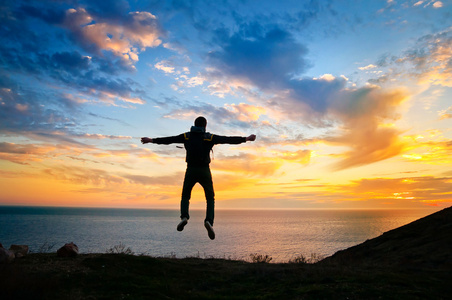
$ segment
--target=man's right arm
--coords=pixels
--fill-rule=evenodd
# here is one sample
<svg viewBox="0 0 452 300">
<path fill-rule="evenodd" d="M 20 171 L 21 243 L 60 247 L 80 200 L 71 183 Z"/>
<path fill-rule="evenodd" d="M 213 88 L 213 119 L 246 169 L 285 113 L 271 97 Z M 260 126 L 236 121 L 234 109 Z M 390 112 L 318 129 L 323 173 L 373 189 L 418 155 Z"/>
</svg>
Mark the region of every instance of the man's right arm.
<svg viewBox="0 0 452 300">
<path fill-rule="evenodd" d="M 165 144 L 180 143 L 184 143 L 185 137 L 184 139 L 184 134 L 180 134 L 182 135 L 166 137 L 156 138 L 151 138 L 145 137 L 141 138 L 141 142 L 144 144 L 148 143 Z"/>
</svg>

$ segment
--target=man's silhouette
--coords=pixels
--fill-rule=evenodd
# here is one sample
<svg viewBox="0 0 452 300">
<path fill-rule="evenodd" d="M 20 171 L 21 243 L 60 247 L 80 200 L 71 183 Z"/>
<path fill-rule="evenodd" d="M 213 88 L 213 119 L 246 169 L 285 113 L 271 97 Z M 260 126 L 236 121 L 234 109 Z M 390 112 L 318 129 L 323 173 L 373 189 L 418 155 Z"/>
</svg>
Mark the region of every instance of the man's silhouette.
<svg viewBox="0 0 452 300">
<path fill-rule="evenodd" d="M 248 141 L 253 141 L 257 138 L 254 134 L 247 137 L 233 136 L 222 136 L 216 135 L 206 132 L 207 120 L 203 117 L 198 117 L 195 121 L 190 131 L 176 136 L 156 138 L 152 138 L 144 137 L 140 139 L 143 144 L 150 143 L 162 144 L 183 143 L 186 150 L 186 159 L 187 167 L 184 180 L 182 192 L 180 210 L 181 208 L 181 221 L 177 227 L 177 231 L 182 231 L 189 220 L 189 201 L 191 197 L 191 191 L 196 183 L 200 183 L 204 190 L 207 204 L 206 213 L 204 224 L 208 232 L 209 239 L 215 239 L 215 233 L 213 229 L 214 219 L 214 189 L 209 165 L 210 163 L 210 152 L 215 144 L 239 144 Z"/>
</svg>

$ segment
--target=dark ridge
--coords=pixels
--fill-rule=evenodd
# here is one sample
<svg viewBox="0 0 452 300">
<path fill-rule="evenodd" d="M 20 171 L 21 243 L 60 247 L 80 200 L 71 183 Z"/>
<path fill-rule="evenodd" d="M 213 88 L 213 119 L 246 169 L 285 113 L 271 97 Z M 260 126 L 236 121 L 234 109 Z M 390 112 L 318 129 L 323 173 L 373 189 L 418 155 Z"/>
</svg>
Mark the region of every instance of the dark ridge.
<svg viewBox="0 0 452 300">
<path fill-rule="evenodd" d="M 412 269 L 433 269 L 452 270 L 452 206 L 430 215 L 403 226 L 387 232 L 376 238 L 368 240 L 366 242 L 338 252 L 333 255 L 322 260 L 319 264 L 330 263 L 337 264 L 358 265 L 379 265 L 383 267 L 394 267 Z"/>
</svg>

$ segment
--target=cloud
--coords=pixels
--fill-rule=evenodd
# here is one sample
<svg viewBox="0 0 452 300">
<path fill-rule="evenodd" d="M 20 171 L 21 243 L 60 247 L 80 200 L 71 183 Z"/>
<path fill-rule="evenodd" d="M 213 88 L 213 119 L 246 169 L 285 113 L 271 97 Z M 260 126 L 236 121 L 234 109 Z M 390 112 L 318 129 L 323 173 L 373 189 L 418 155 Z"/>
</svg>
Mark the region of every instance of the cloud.
<svg viewBox="0 0 452 300">
<path fill-rule="evenodd" d="M 52 132 L 61 128 L 73 128 L 76 123 L 76 117 L 78 110 L 78 105 L 65 97 L 47 97 L 45 102 L 46 106 L 42 105 L 41 96 L 36 92 L 27 90 L 23 90 L 14 82 L 10 80 L 6 76 L 0 79 L 0 132 L 19 132 L 23 133 L 30 132 Z M 63 113 L 65 110 L 72 111 L 71 115 Z"/>
<path fill-rule="evenodd" d="M 88 115 L 93 116 L 91 117 L 99 118 L 107 120 L 114 121 L 124 126 L 126 126 L 130 127 L 131 125 L 128 123 L 120 119 L 108 117 L 92 113 L 88 113 Z"/>
<path fill-rule="evenodd" d="M 170 73 L 170 74 L 175 72 L 175 68 L 172 66 L 170 66 L 168 61 L 160 61 L 154 65 L 155 68 L 164 72 L 165 73 Z"/>
<path fill-rule="evenodd" d="M 32 3 L 36 6 L 20 6 L 16 9 L 9 7 L 11 17 L 2 19 L 6 34 L 0 37 L 0 54 L 3 58 L 1 76 L 8 78 L 8 84 L 4 79 L 2 87 L 17 91 L 14 85 L 23 86 L 15 83 L 16 79 L 22 81 L 27 77 L 29 90 L 26 92 L 35 94 L 35 102 L 41 101 L 39 95 L 45 94 L 46 101 L 55 94 L 66 104 L 71 104 L 74 109 L 76 103 L 100 101 L 110 105 L 117 105 L 117 102 L 123 102 L 130 106 L 134 104 L 143 104 L 145 95 L 140 89 L 138 84 L 129 78 L 119 78 L 115 76 L 123 72 L 130 72 L 134 70 L 133 65 L 123 57 L 107 50 L 102 52 L 98 49 L 90 53 L 71 43 L 69 51 L 67 44 L 70 44 L 66 37 L 68 32 L 57 26 L 65 22 L 65 13 L 61 8 L 49 3 L 48 7 L 40 7 L 41 3 Z M 146 19 L 142 21 L 138 15 L 126 17 L 124 26 L 138 34 L 148 26 Z M 130 44 L 137 53 L 141 51 L 140 45 L 146 47 L 148 42 L 134 41 L 140 38 L 130 38 Z M 65 84 L 66 90 L 65 94 L 53 87 Z M 86 13 L 86 18 L 81 20 L 81 24 L 90 19 L 90 15 Z M 29 106 L 29 111 L 36 111 L 35 106 Z M 120 20 L 113 20 L 112 24 L 120 23 Z M 36 77 L 39 77 L 40 85 L 36 84 Z M 18 107 L 25 108 L 22 103 L 17 103 Z M 143 32 L 143 39 L 148 38 Z M 135 21 L 142 25 L 135 25 Z M 42 82 L 49 83 L 42 86 Z M 64 114 L 63 110 L 57 113 Z M 71 96 L 73 101 L 68 101 Z M 34 91 L 30 90 L 33 85 Z"/>
<path fill-rule="evenodd" d="M 118 184 L 125 184 L 125 179 L 117 175 L 111 173 L 105 170 L 79 167 L 75 166 L 68 166 L 62 165 L 60 166 L 55 166 L 51 168 L 43 170 L 43 173 L 56 179 L 61 181 L 65 181 L 76 184 L 81 185 L 108 186 Z"/>
<path fill-rule="evenodd" d="M 294 151 L 280 150 L 272 150 L 266 149 L 261 151 L 259 150 L 255 151 L 256 154 L 242 152 L 236 155 L 227 156 L 221 155 L 212 161 L 212 169 L 235 173 L 239 173 L 246 174 L 246 176 L 267 177 L 272 176 L 286 163 L 297 163 L 303 166 L 308 165 L 310 162 L 312 151 L 307 149 Z"/>
<path fill-rule="evenodd" d="M 179 185 L 183 180 L 184 176 L 184 172 L 179 172 L 177 173 L 165 176 L 155 176 L 135 175 L 127 174 L 121 175 L 126 179 L 132 184 L 149 185 L 166 186 L 171 185 L 169 186 Z"/>
<path fill-rule="evenodd" d="M 347 190 L 365 199 L 366 198 L 413 201 L 427 204 L 437 202 L 452 202 L 452 197 L 450 193 L 452 186 L 451 177 L 441 177 L 426 176 L 422 177 L 387 178 L 361 179 L 353 182 L 348 188 L 344 187 Z"/>
<path fill-rule="evenodd" d="M 362 70 L 368 70 L 378 67 L 372 64 L 370 64 L 364 67 L 360 67 L 357 69 Z"/>
<path fill-rule="evenodd" d="M 435 3 L 434 1 L 433 7 L 435 8 L 439 8 L 443 7 L 443 3 L 440 1 L 436 1 Z"/>
<path fill-rule="evenodd" d="M 331 111 L 333 115 L 337 115 L 338 119 L 342 121 L 342 133 L 338 136 L 328 137 L 326 141 L 339 145 L 348 146 L 351 150 L 343 154 L 344 158 L 334 168 L 338 170 L 356 166 L 364 165 L 390 158 L 399 154 L 403 151 L 405 146 L 400 137 L 401 131 L 391 126 L 385 125 L 385 122 L 398 119 L 396 108 L 404 101 L 408 98 L 408 94 L 402 90 L 395 90 L 391 92 L 386 92 L 376 88 L 362 88 L 352 91 L 343 91 L 341 96 L 337 100 L 332 107 Z"/>
<path fill-rule="evenodd" d="M 439 119 L 442 120 L 447 119 L 451 119 L 452 117 L 452 106 L 447 109 L 439 112 Z"/>
<path fill-rule="evenodd" d="M 302 164 L 308 164 L 310 161 L 312 152 L 313 151 L 309 150 L 304 149 L 306 150 L 298 150 L 294 152 L 286 151 L 282 153 L 279 157 L 284 160 L 295 162 Z"/>
<path fill-rule="evenodd" d="M 84 133 L 86 134 L 82 134 L 76 135 L 81 138 L 96 139 L 108 139 L 115 140 L 130 139 L 133 137 L 129 136 L 124 136 L 110 135 L 96 134 L 92 134 Z"/>
<path fill-rule="evenodd" d="M 81 104 L 68 97 L 49 91 L 36 91 L 32 89 L 23 89 L 6 77 L 0 78 L 0 134 L 8 136 L 22 136 L 33 140 L 37 143 L 41 142 L 58 144 L 60 147 L 69 146 L 81 150 L 92 150 L 96 148 L 79 140 L 86 139 L 99 139 L 103 138 L 114 139 L 129 139 L 132 137 L 80 133 L 80 122 L 84 119 L 85 115 L 82 110 Z M 30 148 L 34 148 L 24 144 L 22 149 Z M 46 153 L 42 153 L 44 158 Z"/>
<path fill-rule="evenodd" d="M 127 0 L 113 0 L 91 1 L 83 1 L 83 6 L 87 8 L 91 12 L 95 15 L 110 19 L 120 19 L 124 14 L 124 12 L 130 11 L 130 6 Z"/>
<path fill-rule="evenodd" d="M 39 155 L 47 152 L 49 148 L 45 147 L 39 147 L 32 144 L 24 145 L 15 144 L 15 143 L 0 142 L 0 152 L 4 153 L 17 154 L 37 154 Z"/>
<path fill-rule="evenodd" d="M 0 159 L 9 161 L 15 163 L 27 165 L 31 162 L 37 161 L 41 161 L 56 149 L 56 147 L 51 145 L 43 145 L 23 144 L 19 144 L 4 142 L 0 142 Z"/>
<path fill-rule="evenodd" d="M 74 75 L 79 75 L 81 70 L 85 70 L 89 69 L 89 66 L 91 62 L 91 57 L 82 55 L 76 51 L 70 52 L 57 52 L 52 55 L 49 60 L 49 64 L 53 64 L 55 66 L 54 70 L 61 70 L 64 72 L 68 72 Z"/>
<path fill-rule="evenodd" d="M 134 189 L 129 186 L 138 185 L 155 186 L 155 189 L 160 190 L 166 189 L 161 186 L 179 186 L 183 180 L 184 172 L 177 172 L 171 175 L 159 176 L 150 176 L 124 173 L 120 171 L 113 172 L 102 169 L 69 165 L 60 165 L 42 170 L 44 174 L 53 178 L 59 181 L 64 181 L 72 184 L 96 187 L 124 186 L 129 192 Z M 118 189 L 110 189 L 110 192 L 118 193 Z"/>
<path fill-rule="evenodd" d="M 330 74 L 326 74 L 318 78 L 299 77 L 310 66 L 305 58 L 307 51 L 305 47 L 294 39 L 290 33 L 278 27 L 268 28 L 243 24 L 238 31 L 230 35 L 223 31 L 218 36 L 220 50 L 209 52 L 208 61 L 212 69 L 208 71 L 210 77 L 221 82 L 228 82 L 236 88 L 242 84 L 243 89 L 252 90 L 255 86 L 265 93 L 256 99 L 263 105 L 266 114 L 273 114 L 279 111 L 284 119 L 320 128 L 339 127 L 335 134 L 331 133 L 324 138 L 328 143 L 349 147 L 349 151 L 342 154 L 342 160 L 334 167 L 338 170 L 367 164 L 390 158 L 399 154 L 404 150 L 404 145 L 400 138 L 401 131 L 387 125 L 398 118 L 397 109 L 410 95 L 402 89 L 392 90 L 384 90 L 375 86 L 369 86 L 358 88 L 351 88 L 348 81 L 344 76 L 336 77 Z M 367 70 L 377 67 L 371 64 L 360 69 Z M 236 114 L 226 114 L 227 118 L 241 116 Z"/>
<path fill-rule="evenodd" d="M 208 54 L 208 61 L 215 70 L 221 70 L 222 75 L 239 78 L 259 87 L 265 89 L 276 86 L 279 87 L 289 78 L 304 72 L 308 68 L 308 64 L 306 60 L 303 56 L 308 52 L 305 46 L 297 42 L 289 32 L 276 26 L 270 29 L 267 29 L 255 24 L 250 25 L 242 25 L 239 31 L 229 36 L 222 34 L 217 36 L 221 49 L 213 51 Z M 215 72 L 210 72 L 213 76 Z"/>
<path fill-rule="evenodd" d="M 379 79 L 370 80 L 370 82 L 376 83 L 385 81 L 389 78 L 393 79 L 406 77 L 416 80 L 418 84 L 427 85 L 440 85 L 448 87 L 452 87 L 452 65 L 450 62 L 452 59 L 452 26 L 440 32 L 426 35 L 421 37 L 416 41 L 415 45 L 410 48 L 401 55 L 397 56 L 383 56 L 377 64 L 383 67 L 388 67 L 389 71 L 380 75 Z"/>
<path fill-rule="evenodd" d="M 419 136 L 414 138 L 407 136 L 406 139 L 410 138 L 411 140 L 409 151 L 402 157 L 409 161 L 414 161 L 418 163 L 438 165 L 442 165 L 452 163 L 452 140 L 441 138 L 425 141 L 423 136 Z"/>
<path fill-rule="evenodd" d="M 400 136 L 403 132 L 390 125 L 400 117 L 397 112 L 400 105 L 409 98 L 409 93 L 403 89 L 386 90 L 373 86 L 352 89 L 346 87 L 346 78 L 312 79 L 308 78 L 292 82 L 293 88 L 277 98 L 272 99 L 271 107 L 282 111 L 284 116 L 296 122 L 304 122 L 318 128 L 330 128 L 328 132 L 317 138 L 329 144 L 339 146 L 345 146 L 350 149 L 341 155 L 341 161 L 334 166 L 337 170 L 364 165 L 390 158 L 399 154 L 405 149 L 404 143 Z"/>
<path fill-rule="evenodd" d="M 265 114 L 266 110 L 262 107 L 248 104 L 244 103 L 239 103 L 238 105 L 234 104 L 227 104 L 225 105 L 226 109 L 230 111 L 234 114 L 234 118 L 239 121 L 244 122 L 246 122 L 257 121 L 261 115 Z"/>
<path fill-rule="evenodd" d="M 348 183 L 336 185 L 332 184 L 312 184 L 309 182 L 296 182 L 288 184 L 283 191 L 266 195 L 276 199 L 292 199 L 300 204 L 323 207 L 326 205 L 329 207 L 366 207 L 370 208 L 386 206 L 394 208 L 413 207 L 419 207 L 435 205 L 440 205 L 449 206 L 452 202 L 452 197 L 450 193 L 452 182 L 452 177 L 419 176 L 419 177 L 381 178 L 364 178 L 352 181 Z"/>
<path fill-rule="evenodd" d="M 266 177 L 272 175 L 282 166 L 283 162 L 279 160 L 269 157 L 257 156 L 252 154 L 246 153 L 239 153 L 241 154 L 230 156 L 220 156 L 216 161 L 215 158 L 212 162 L 212 170 L 218 170 L 225 171 L 235 173 L 243 173 L 243 174 Z"/>
<path fill-rule="evenodd" d="M 248 91 L 258 88 L 262 93 L 253 99 L 256 107 L 263 107 L 267 116 L 281 116 L 281 121 L 285 122 L 289 120 L 317 128 L 331 128 L 327 134 L 320 138 L 330 144 L 348 147 L 349 150 L 341 154 L 341 160 L 333 167 L 338 170 L 370 164 L 399 155 L 406 150 L 406 145 L 400 135 L 404 132 L 391 124 L 401 116 L 397 114 L 401 105 L 410 97 L 410 93 L 402 88 L 389 89 L 371 85 L 360 87 L 353 87 L 345 76 L 336 77 L 330 74 L 316 78 L 303 77 L 299 76 L 310 66 L 305 57 L 308 50 L 293 38 L 290 33 L 280 28 L 272 28 L 260 26 L 242 25 L 237 32 L 230 34 L 226 31 L 219 31 L 218 38 L 219 49 L 209 53 L 208 59 L 211 69 L 206 70 L 212 83 L 210 87 L 219 95 L 232 94 L 240 89 Z M 450 38 L 447 30 L 440 35 L 427 36 L 419 40 L 420 48 L 429 50 L 427 58 L 420 55 L 426 51 L 413 52 L 405 57 L 407 62 L 416 63 L 416 71 L 412 75 L 424 80 L 433 80 L 437 83 L 447 85 L 452 77 L 447 63 L 450 59 Z M 376 68 L 377 64 L 370 64 L 359 68 L 364 71 Z M 228 118 L 238 118 L 237 114 L 229 114 Z M 272 63 L 279 60 L 283 55 L 282 64 Z M 290 49 L 296 49 L 297 54 L 292 53 Z M 285 47 L 280 47 L 279 42 L 283 43 Z"/>
<path fill-rule="evenodd" d="M 99 74 L 101 66 L 97 65 L 98 60 L 87 56 L 83 56 L 76 50 L 71 52 L 56 52 L 51 56 L 41 55 L 40 64 L 40 70 L 48 73 L 51 77 L 60 81 L 72 89 L 76 90 L 80 95 L 84 95 L 94 97 L 108 104 L 114 105 L 119 101 L 135 104 L 144 104 L 145 101 L 134 95 L 141 95 L 142 93 L 139 89 L 135 88 L 138 85 L 133 81 L 129 79 L 116 78 L 108 76 L 103 76 Z"/>
<path fill-rule="evenodd" d="M 91 54 L 72 43 L 67 37 L 67 30 L 57 26 L 67 21 L 64 10 L 53 3 L 28 3 L 24 6 L 21 2 L 11 3 L 5 7 L 2 23 L 5 33 L 0 36 L 0 53 L 2 64 L 0 72 L 0 134 L 10 141 L 15 141 L 15 137 L 20 136 L 36 143 L 34 147 L 25 143 L 13 145 L 16 151 L 28 149 L 28 153 L 12 152 L 12 144 L 7 150 L 3 144 L 2 159 L 22 164 L 51 159 L 52 155 L 78 155 L 84 151 L 98 151 L 95 147 L 84 142 L 89 139 L 105 137 L 110 139 L 119 138 L 112 135 L 107 136 L 83 134 L 86 116 L 100 116 L 85 111 L 85 103 L 101 103 L 111 105 L 120 104 L 130 106 L 145 103 L 144 94 L 137 83 L 126 77 L 116 77 L 120 72 L 131 71 L 130 64 L 121 57 L 116 57 L 112 51 Z M 143 38 L 148 37 L 139 30 L 148 26 L 146 17 L 139 14 L 126 16 L 126 25 L 129 30 L 133 30 Z M 142 50 L 139 46 L 147 47 L 147 42 L 136 41 L 138 38 L 129 37 L 130 46 L 137 47 L 137 53 Z M 86 19 L 81 18 L 81 24 L 92 16 L 86 13 Z M 119 24 L 121 20 L 117 19 L 111 24 Z M 37 152 L 41 149 L 46 149 L 45 153 Z M 64 147 L 72 147 L 70 152 Z M 56 148 L 47 145 L 59 145 Z"/>
<path fill-rule="evenodd" d="M 317 117 L 324 115 L 327 111 L 330 105 L 333 103 L 340 92 L 345 89 L 347 82 L 345 78 L 336 78 L 324 77 L 319 79 L 313 78 L 305 78 L 297 80 L 291 80 L 286 84 L 289 89 L 285 91 L 291 98 L 290 106 L 295 102 L 302 111 L 308 109 L 308 115 L 312 112 L 317 113 Z M 302 104 L 301 108 L 299 104 Z"/>
<path fill-rule="evenodd" d="M 210 94 L 216 96 L 220 98 L 224 98 L 226 94 L 233 94 L 233 91 L 230 85 L 224 82 L 218 81 L 214 81 L 209 84 L 208 89 L 210 92 Z"/>
<path fill-rule="evenodd" d="M 246 128 L 250 128 L 254 127 L 254 121 L 258 119 L 260 115 L 264 113 L 265 111 L 263 107 L 246 104 L 242 103 L 238 104 L 226 104 L 222 107 L 218 107 L 208 103 L 203 102 L 189 101 L 185 102 L 173 101 L 175 104 L 169 104 L 170 102 L 165 103 L 167 106 L 171 106 L 171 111 L 163 117 L 168 118 L 173 118 L 193 120 L 200 115 L 206 116 L 207 120 L 216 120 L 211 124 L 214 126 L 227 123 L 232 127 Z"/>
<path fill-rule="evenodd" d="M 159 37 L 164 34 L 155 16 L 148 12 L 131 12 L 123 18 L 119 24 L 111 20 L 102 20 L 99 22 L 87 11 L 83 8 L 72 8 L 67 10 L 62 25 L 70 31 L 77 42 L 78 42 L 87 50 L 98 52 L 102 50 L 108 51 L 125 60 L 134 62 L 138 60 L 138 54 L 147 48 L 159 46 L 162 42 Z"/>
<path fill-rule="evenodd" d="M 450 62 L 452 58 L 452 28 L 439 33 L 425 36 L 419 39 L 418 42 L 417 48 L 410 50 L 405 57 L 400 58 L 397 62 L 401 63 L 410 62 L 414 67 L 415 73 L 412 74 L 418 78 L 419 82 L 452 87 L 452 65 Z"/>
<path fill-rule="evenodd" d="M 81 7 L 73 7 L 68 9 L 58 3 L 43 1 L 24 5 L 19 2 L 18 7 L 8 7 L 12 16 L 6 24 L 7 32 L 13 32 L 21 38 L 10 39 L 9 45 L 16 41 L 27 41 L 28 53 L 41 55 L 51 49 L 67 49 L 67 42 L 76 42 L 72 47 L 80 46 L 93 57 L 93 62 L 99 65 L 99 69 L 110 74 L 116 73 L 120 70 L 135 71 L 134 63 L 138 60 L 139 54 L 148 48 L 156 47 L 161 44 L 160 37 L 166 35 L 156 17 L 148 12 L 129 12 L 127 1 L 95 1 L 87 1 L 87 3 L 80 3 Z M 42 20 L 44 24 L 36 23 L 35 19 Z M 40 35 L 39 31 L 46 32 L 46 36 Z M 34 26 L 32 31 L 26 26 Z M 22 57 L 27 61 L 28 57 Z"/>
</svg>

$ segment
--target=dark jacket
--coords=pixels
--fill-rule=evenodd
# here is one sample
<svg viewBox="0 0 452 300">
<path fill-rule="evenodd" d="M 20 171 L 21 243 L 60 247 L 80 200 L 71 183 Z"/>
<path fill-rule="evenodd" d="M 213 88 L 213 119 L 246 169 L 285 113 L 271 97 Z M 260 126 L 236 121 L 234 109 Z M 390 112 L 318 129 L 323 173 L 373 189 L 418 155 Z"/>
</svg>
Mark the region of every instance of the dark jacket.
<svg viewBox="0 0 452 300">
<path fill-rule="evenodd" d="M 246 137 L 232 136 L 221 136 L 205 132 L 205 128 L 192 126 L 190 131 L 176 136 L 157 138 L 153 138 L 153 143 L 162 144 L 183 143 L 186 150 L 186 161 L 188 166 L 209 166 L 210 161 L 210 152 L 215 144 L 238 144 L 246 142 Z"/>
</svg>

